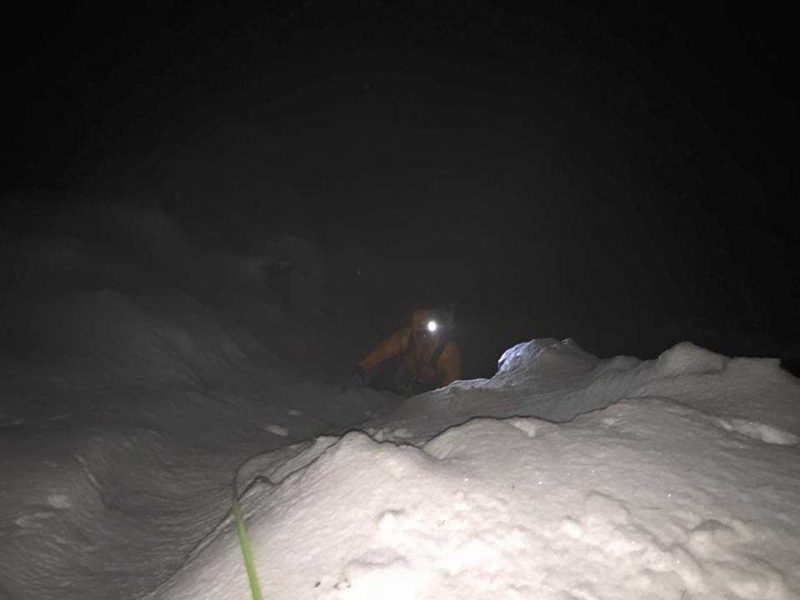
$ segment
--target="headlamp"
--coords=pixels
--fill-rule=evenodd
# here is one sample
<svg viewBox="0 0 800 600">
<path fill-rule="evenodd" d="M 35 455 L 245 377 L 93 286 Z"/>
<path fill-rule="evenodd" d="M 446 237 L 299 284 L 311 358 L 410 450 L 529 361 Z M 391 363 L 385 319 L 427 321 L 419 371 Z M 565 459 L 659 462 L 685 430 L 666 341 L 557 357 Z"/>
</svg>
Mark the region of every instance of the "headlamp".
<svg viewBox="0 0 800 600">
<path fill-rule="evenodd" d="M 427 332 L 434 333 L 438 330 L 438 323 L 434 320 L 429 320 L 426 325 Z"/>
</svg>

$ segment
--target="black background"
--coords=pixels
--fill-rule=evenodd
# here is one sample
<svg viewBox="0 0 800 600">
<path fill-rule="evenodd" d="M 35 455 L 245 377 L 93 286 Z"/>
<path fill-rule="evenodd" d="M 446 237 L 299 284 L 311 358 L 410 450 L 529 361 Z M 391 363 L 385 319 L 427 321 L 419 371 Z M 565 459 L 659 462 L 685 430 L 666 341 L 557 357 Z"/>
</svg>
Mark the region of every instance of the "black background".
<svg viewBox="0 0 800 600">
<path fill-rule="evenodd" d="M 61 198 L 92 198 L 152 205 L 191 223 L 215 223 L 234 233 L 253 226 L 262 233 L 297 230 L 325 247 L 357 246 L 376 259 L 369 294 L 376 313 L 390 315 L 435 302 L 455 301 L 470 343 L 493 355 L 511 342 L 548 335 L 574 338 L 594 353 L 652 355 L 685 338 L 729 354 L 770 354 L 796 361 L 798 323 L 797 226 L 791 217 L 798 189 L 796 171 L 797 103 L 793 83 L 791 18 L 777 9 L 713 2 L 682 9 L 670 3 L 578 3 L 311 1 L 219 4 L 166 2 L 121 6 L 75 3 L 53 9 L 30 5 L 7 12 L 4 18 L 5 157 L 1 191 L 58 190 Z"/>
</svg>

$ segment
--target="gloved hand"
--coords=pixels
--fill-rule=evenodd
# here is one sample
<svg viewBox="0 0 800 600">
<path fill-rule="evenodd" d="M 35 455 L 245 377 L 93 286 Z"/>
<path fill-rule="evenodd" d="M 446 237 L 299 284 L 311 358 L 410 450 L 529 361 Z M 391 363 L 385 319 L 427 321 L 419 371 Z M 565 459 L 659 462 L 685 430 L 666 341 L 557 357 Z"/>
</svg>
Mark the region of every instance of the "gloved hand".
<svg viewBox="0 0 800 600">
<path fill-rule="evenodd" d="M 348 382 L 348 387 L 364 387 L 367 383 L 367 378 L 366 373 L 362 367 L 358 365 L 356 365 L 353 370 L 353 372 Z"/>
</svg>

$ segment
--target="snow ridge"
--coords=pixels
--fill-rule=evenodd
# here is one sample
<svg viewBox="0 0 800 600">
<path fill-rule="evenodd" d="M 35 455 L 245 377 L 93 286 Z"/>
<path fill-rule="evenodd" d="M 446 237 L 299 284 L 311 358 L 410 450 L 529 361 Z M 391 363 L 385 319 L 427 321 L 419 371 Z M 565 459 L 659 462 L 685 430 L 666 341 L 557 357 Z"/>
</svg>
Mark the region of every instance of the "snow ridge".
<svg viewBox="0 0 800 600">
<path fill-rule="evenodd" d="M 504 354 L 499 374 L 490 381 L 461 383 L 411 401 L 373 427 L 296 450 L 290 458 L 270 463 L 271 484 L 258 486 L 246 499 L 254 553 L 262 566 L 263 583 L 271 598 L 390 599 L 461 598 L 612 598 L 786 600 L 800 597 L 800 472 L 795 435 L 775 426 L 717 416 L 703 409 L 727 406 L 735 413 L 746 412 L 754 399 L 758 415 L 767 404 L 796 407 L 800 397 L 797 380 L 783 376 L 775 364 L 722 357 L 687 343 L 674 347 L 652 362 L 622 357 L 602 362 L 584 353 L 574 343 L 545 340 L 517 347 Z M 231 532 L 224 532 L 152 598 L 237 598 L 247 592 Z M 523 415 L 554 412 L 552 400 L 589 408 L 563 423 Z M 739 386 L 738 397 L 714 399 L 709 391 L 717 388 L 724 397 L 734 382 Z M 585 400 L 595 393 L 603 397 L 603 409 Z M 279 463 L 291 464 L 282 478 L 273 476 Z M 754 368 L 770 377 L 752 378 Z M 775 393 L 771 398 L 760 398 L 765 390 Z"/>
</svg>

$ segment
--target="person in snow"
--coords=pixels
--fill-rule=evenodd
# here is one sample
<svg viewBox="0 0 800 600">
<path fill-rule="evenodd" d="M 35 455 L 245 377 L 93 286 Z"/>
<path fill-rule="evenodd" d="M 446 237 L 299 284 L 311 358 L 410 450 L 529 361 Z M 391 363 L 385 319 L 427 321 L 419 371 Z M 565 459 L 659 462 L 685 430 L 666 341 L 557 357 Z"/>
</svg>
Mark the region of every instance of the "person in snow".
<svg viewBox="0 0 800 600">
<path fill-rule="evenodd" d="M 452 311 L 442 310 L 415 310 L 407 326 L 397 331 L 380 343 L 356 365 L 350 385 L 369 385 L 377 389 L 390 389 L 405 395 L 413 395 L 448 385 L 461 376 L 461 357 L 459 348 L 451 337 L 453 324 Z"/>
</svg>

